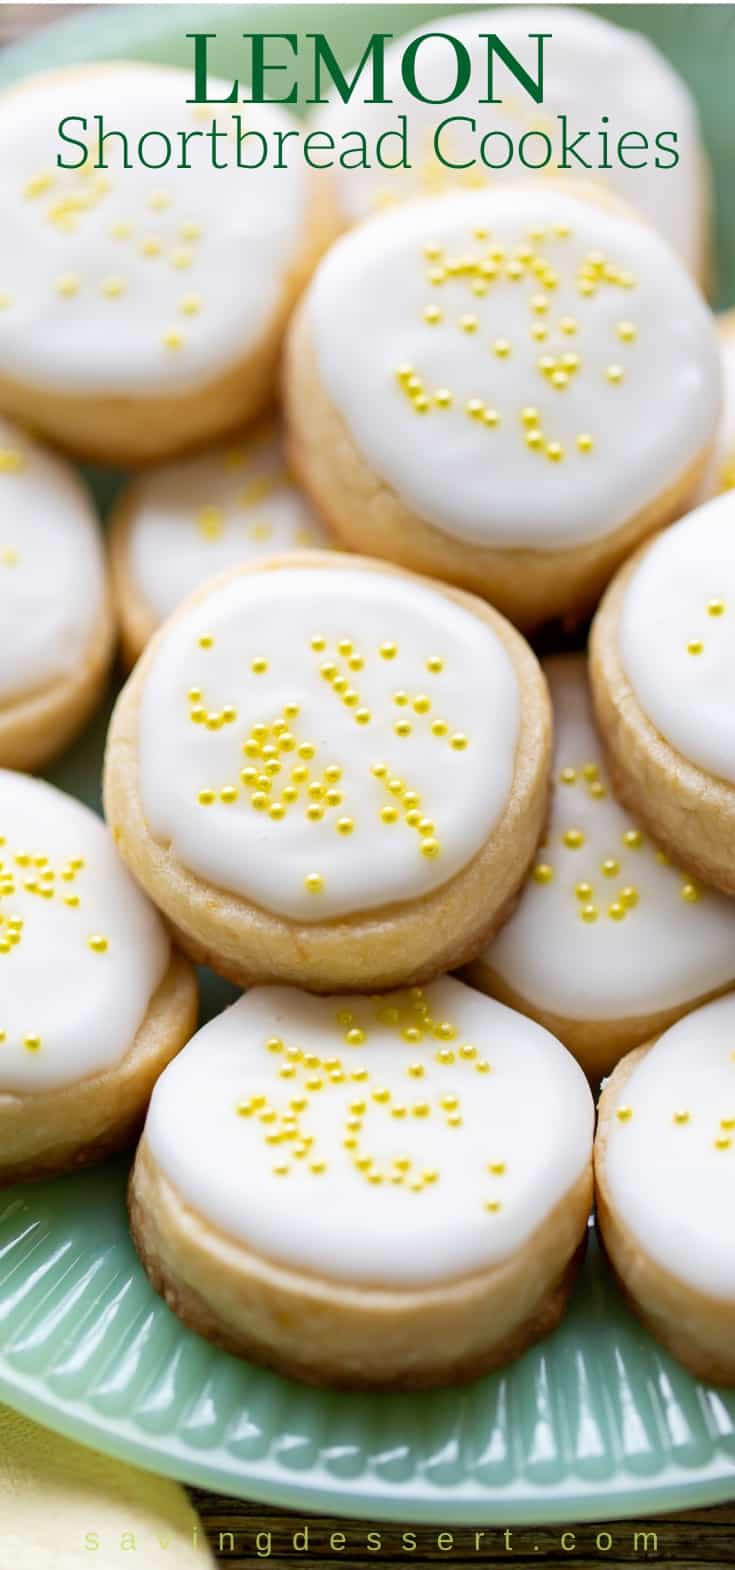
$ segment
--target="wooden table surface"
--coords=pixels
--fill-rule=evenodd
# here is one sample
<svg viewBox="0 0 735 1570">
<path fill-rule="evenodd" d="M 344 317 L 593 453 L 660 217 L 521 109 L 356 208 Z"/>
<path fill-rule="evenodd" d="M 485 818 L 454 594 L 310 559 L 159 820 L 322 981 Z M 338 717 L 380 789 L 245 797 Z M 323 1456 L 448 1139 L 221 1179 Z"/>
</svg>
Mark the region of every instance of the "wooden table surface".
<svg viewBox="0 0 735 1570">
<path fill-rule="evenodd" d="M 352 1521 L 278 1511 L 194 1489 L 190 1490 L 217 1562 L 231 1570 L 249 1570 L 261 1562 L 277 1568 L 298 1565 L 320 1570 L 358 1570 L 377 1565 L 382 1570 L 425 1570 L 443 1563 L 450 1570 L 475 1570 L 478 1565 L 510 1564 L 517 1570 L 530 1566 L 572 1566 L 574 1570 L 589 1570 L 604 1565 L 610 1570 L 633 1564 L 653 1564 L 660 1570 L 707 1570 L 735 1566 L 735 1504 L 661 1518 L 578 1526 L 572 1521 L 558 1528 L 514 1529 L 506 1541 L 503 1527 L 488 1528 L 476 1549 L 474 1529 L 454 1527 L 450 1520 L 435 1528 L 385 1526 L 373 1521 Z M 85 9 L 83 5 L 5 4 L 0 0 L 0 48 L 36 28 L 58 20 L 60 15 Z"/>
</svg>

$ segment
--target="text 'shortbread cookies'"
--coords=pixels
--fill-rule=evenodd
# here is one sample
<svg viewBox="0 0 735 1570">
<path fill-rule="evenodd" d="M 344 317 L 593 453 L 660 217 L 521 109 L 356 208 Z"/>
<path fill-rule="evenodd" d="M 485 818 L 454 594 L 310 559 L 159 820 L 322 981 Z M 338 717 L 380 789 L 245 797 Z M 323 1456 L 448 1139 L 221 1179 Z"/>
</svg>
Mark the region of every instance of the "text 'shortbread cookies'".
<svg viewBox="0 0 735 1570">
<path fill-rule="evenodd" d="M 591 1196 L 592 1100 L 583 1076 L 571 1056 L 541 1027 L 447 977 L 427 987 L 382 996 L 318 998 L 281 987 L 256 988 L 204 1029 L 157 1083 L 131 1181 L 130 1202 L 133 1237 L 152 1282 L 186 1323 L 229 1349 L 310 1382 L 351 1386 L 416 1386 L 456 1382 L 509 1361 L 556 1325 L 563 1311 L 585 1235 Z"/>
<path fill-rule="evenodd" d="M 623 209 L 539 183 L 439 197 L 404 205 L 352 230 L 333 247 L 318 269 L 290 334 L 286 384 L 291 459 L 308 492 L 344 543 L 481 592 L 521 627 L 589 609 L 616 567 L 640 540 L 681 511 L 704 469 L 720 413 L 720 364 L 713 319 L 683 267 L 653 230 Z"/>
<path fill-rule="evenodd" d="M 693 511 L 661 535 L 626 564 L 611 585 L 593 624 L 591 650 L 593 695 L 618 794 L 668 851 L 695 875 L 730 894 L 735 893 L 735 706 L 733 702 L 733 671 L 735 667 L 735 495 L 729 491 Z"/>
<path fill-rule="evenodd" d="M 286 168 L 238 169 L 234 160 L 214 172 L 205 139 L 214 123 L 230 141 L 234 133 L 230 107 L 191 104 L 191 74 L 164 66 L 110 63 L 73 68 L 32 79 L 0 96 L 0 207 L 4 216 L 0 263 L 0 408 L 23 419 L 77 455 L 109 462 L 134 463 L 163 457 L 205 443 L 257 414 L 274 397 L 278 355 L 288 314 L 321 246 L 306 167 L 296 159 Z M 188 167 L 176 167 L 176 152 L 164 168 L 145 167 L 137 155 L 140 137 L 156 133 L 144 155 L 151 164 L 184 127 L 189 132 Z M 269 133 L 290 124 L 287 112 L 267 104 L 247 109 L 248 128 Z M 73 110 L 72 144 L 60 143 L 58 126 Z M 111 135 L 99 147 L 98 115 Z M 211 93 L 222 96 L 222 83 L 211 82 Z"/>
<path fill-rule="evenodd" d="M 104 824 L 86 807 L 47 784 L 0 769 L 0 1183 L 62 1171 L 100 1159 L 129 1142 L 142 1121 L 154 1080 L 196 1027 L 197 987 L 190 966 L 173 951 L 161 919 L 122 866 Z"/>
<path fill-rule="evenodd" d="M 124 859 L 179 933 L 187 951 L 238 983 L 283 979 L 317 991 L 354 990 L 419 981 L 468 959 L 505 916 L 535 851 L 546 811 L 551 711 L 539 664 L 519 634 L 485 603 L 377 562 L 313 551 L 235 570 L 192 596 L 156 635 L 124 689 L 112 721 L 106 762 L 105 809 Z"/>
<path fill-rule="evenodd" d="M 115 510 L 111 541 L 113 576 L 124 654 L 131 665 L 158 626 L 192 590 L 211 577 L 243 562 L 299 548 L 329 545 L 327 534 L 309 503 L 289 475 L 284 462 L 280 435 L 276 426 L 265 426 L 223 447 L 200 456 L 183 459 L 143 474 L 124 492 Z"/>
<path fill-rule="evenodd" d="M 560 656 L 544 662 L 554 710 L 555 743 L 552 808 L 546 835 L 516 911 L 470 969 L 473 983 L 542 1022 L 568 1046 L 593 1080 L 610 1070 L 624 1052 L 659 1033 L 683 1013 L 716 992 L 735 985 L 735 906 L 676 868 L 613 797 L 589 703 L 586 664 L 582 656 Z"/>
<path fill-rule="evenodd" d="M 27 769 L 38 768 L 71 741 L 102 697 L 114 642 L 114 627 L 101 540 L 90 498 L 69 465 L 41 447 L 17 427 L 0 418 L 0 766 Z"/>
<path fill-rule="evenodd" d="M 679 1021 L 657 1041 L 630 1054 L 618 1066 L 601 1097 L 595 1156 L 598 1222 L 608 1257 L 628 1298 L 649 1329 L 694 1375 L 712 1385 L 735 1385 L 735 1240 L 732 1223 L 735 1201 L 735 997 L 718 999 Z"/>
<path fill-rule="evenodd" d="M 415 194 L 437 194 L 452 187 L 476 188 L 518 177 L 571 176 L 599 181 L 641 211 L 703 285 L 709 281 L 710 178 L 696 105 L 683 79 L 645 36 L 573 7 L 516 5 L 436 18 L 396 40 L 386 51 L 384 104 L 334 98 L 321 123 L 334 135 L 357 127 L 375 147 L 381 133 L 389 133 L 383 144 L 386 162 L 397 162 L 396 118 L 404 113 L 410 168 L 384 168 L 374 159 L 370 168 L 339 168 L 332 177 L 341 220 L 350 223 Z M 497 52 L 491 55 L 494 102 L 488 103 L 488 38 L 497 35 L 535 84 L 539 74 L 539 34 L 543 35 L 543 101 L 538 104 Z M 461 70 L 459 51 L 470 60 L 470 78 L 459 103 L 450 99 Z M 407 52 L 419 92 L 433 102 L 409 95 L 403 75 Z"/>
</svg>

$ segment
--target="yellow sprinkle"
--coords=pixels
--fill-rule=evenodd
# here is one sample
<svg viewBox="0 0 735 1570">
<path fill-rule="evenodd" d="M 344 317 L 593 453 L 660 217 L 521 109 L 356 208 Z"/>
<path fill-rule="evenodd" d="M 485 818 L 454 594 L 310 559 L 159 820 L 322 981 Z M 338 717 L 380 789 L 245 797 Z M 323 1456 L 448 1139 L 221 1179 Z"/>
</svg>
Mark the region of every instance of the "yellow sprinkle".
<svg viewBox="0 0 735 1570">
<path fill-rule="evenodd" d="M 688 642 L 687 647 L 687 652 L 691 655 L 699 655 L 703 652 L 704 646 L 701 640 L 696 639 Z"/>
<path fill-rule="evenodd" d="M 577 849 L 581 847 L 585 842 L 585 837 L 583 832 L 576 828 L 570 828 L 564 832 L 562 837 L 563 842 L 568 848 Z"/>
<path fill-rule="evenodd" d="M 616 1117 L 621 1122 L 625 1122 L 630 1121 L 633 1115 L 633 1112 L 631 1107 L 627 1105 L 623 1105 L 616 1110 Z"/>
<path fill-rule="evenodd" d="M 26 1050 L 33 1052 L 40 1051 L 42 1044 L 41 1037 L 36 1034 L 26 1034 L 23 1039 L 23 1044 Z"/>
<path fill-rule="evenodd" d="M 673 1119 L 674 1123 L 678 1125 L 686 1125 L 690 1120 L 690 1113 L 686 1110 L 678 1110 L 674 1112 Z"/>
<path fill-rule="evenodd" d="M 70 272 L 59 277 L 56 282 L 56 292 L 64 298 L 70 298 L 76 295 L 80 286 L 79 276 Z"/>
<path fill-rule="evenodd" d="M 726 608 L 724 600 L 719 599 L 711 599 L 707 605 L 707 614 L 713 617 L 718 617 L 724 614 Z"/>
<path fill-rule="evenodd" d="M 162 344 L 169 349 L 173 351 L 178 351 L 184 344 L 185 340 L 184 336 L 179 329 L 171 328 L 166 331 L 162 336 Z"/>
<path fill-rule="evenodd" d="M 50 173 L 44 172 L 32 177 L 28 180 L 23 188 L 23 195 L 29 200 L 46 193 L 53 183 L 53 177 Z"/>
<path fill-rule="evenodd" d="M 533 876 L 535 881 L 540 884 L 547 884 L 551 882 L 553 878 L 553 869 L 551 865 L 547 863 L 537 863 L 533 869 Z"/>
<path fill-rule="evenodd" d="M 697 902 L 700 897 L 700 892 L 697 886 L 691 882 L 686 882 L 681 887 L 680 891 L 681 897 L 685 902 L 692 903 Z"/>
<path fill-rule="evenodd" d="M 309 873 L 304 880 L 304 886 L 307 892 L 314 894 L 322 891 L 324 887 L 324 879 L 320 873 Z"/>
<path fill-rule="evenodd" d="M 89 949 L 96 953 L 105 953 L 108 948 L 108 940 L 105 936 L 95 934 L 90 936 L 87 941 Z"/>
</svg>

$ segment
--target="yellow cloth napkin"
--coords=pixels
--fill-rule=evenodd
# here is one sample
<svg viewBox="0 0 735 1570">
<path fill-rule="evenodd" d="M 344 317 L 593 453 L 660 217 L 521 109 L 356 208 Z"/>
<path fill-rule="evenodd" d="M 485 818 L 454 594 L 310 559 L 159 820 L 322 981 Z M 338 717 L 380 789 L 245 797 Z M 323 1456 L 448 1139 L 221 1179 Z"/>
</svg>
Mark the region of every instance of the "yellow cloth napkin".
<svg viewBox="0 0 735 1570">
<path fill-rule="evenodd" d="M 109 1458 L 60 1437 L 0 1405 L 0 1570 L 99 1570 L 169 1570 L 210 1570 L 213 1560 L 200 1525 L 182 1487 Z"/>
</svg>

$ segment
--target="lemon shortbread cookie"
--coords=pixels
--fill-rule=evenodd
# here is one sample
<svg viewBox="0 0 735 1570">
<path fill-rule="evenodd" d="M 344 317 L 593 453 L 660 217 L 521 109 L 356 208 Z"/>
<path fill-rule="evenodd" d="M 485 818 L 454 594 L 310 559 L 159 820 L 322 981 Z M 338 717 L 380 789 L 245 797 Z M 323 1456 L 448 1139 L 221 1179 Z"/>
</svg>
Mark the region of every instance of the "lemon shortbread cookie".
<svg viewBox="0 0 735 1570">
<path fill-rule="evenodd" d="M 191 966 L 173 951 L 161 920 L 121 865 L 110 836 L 96 815 L 52 786 L 0 769 L 0 1183 L 66 1170 L 100 1159 L 129 1142 L 140 1126 L 155 1078 L 192 1033 L 196 1023 L 196 986 Z"/>
<path fill-rule="evenodd" d="M 715 447 L 705 473 L 698 497 L 698 501 L 704 501 L 724 491 L 735 489 L 735 309 L 721 314 L 716 320 L 719 333 L 724 396 L 722 412 Z"/>
<path fill-rule="evenodd" d="M 534 1023 L 447 977 L 429 986 L 383 996 L 317 999 L 285 987 L 256 988 L 201 1032 L 161 1079 L 154 1093 L 130 1188 L 133 1238 L 153 1283 L 185 1322 L 226 1347 L 311 1383 L 418 1387 L 467 1379 L 509 1361 L 558 1324 L 584 1241 L 591 1198 L 592 1100 L 580 1070 L 559 1043 Z"/>
<path fill-rule="evenodd" d="M 544 662 L 554 710 L 555 744 L 552 809 L 546 836 L 516 912 L 471 968 L 471 978 L 477 985 L 546 1025 L 571 1049 L 592 1080 L 609 1071 L 625 1051 L 652 1037 L 711 994 L 735 985 L 735 907 L 722 896 L 704 889 L 674 867 L 612 796 L 590 705 L 584 657 L 562 656 Z"/>
<path fill-rule="evenodd" d="M 206 442 L 256 415 L 274 396 L 278 356 L 288 313 L 323 241 L 304 164 L 294 159 L 288 168 L 238 169 L 234 158 L 232 106 L 192 105 L 190 73 L 161 66 L 107 63 L 62 71 L 33 79 L 0 97 L 0 207 L 4 219 L 0 264 L 0 408 L 22 418 L 76 454 L 108 462 L 135 463 L 169 455 Z M 271 134 L 291 125 L 286 112 L 264 105 L 247 109 L 247 129 Z M 228 167 L 212 168 L 208 139 L 214 126 L 225 140 Z M 187 167 L 177 167 L 180 129 L 188 130 Z M 140 139 L 148 135 L 143 154 L 151 165 L 173 150 L 165 167 L 145 167 L 139 157 Z M 60 121 L 72 143 L 59 141 Z M 222 84 L 214 82 L 211 93 L 222 96 Z M 101 148 L 101 120 L 108 135 Z"/>
<path fill-rule="evenodd" d="M 732 1223 L 735 1195 L 735 997 L 715 1000 L 681 1020 L 651 1045 L 633 1051 L 620 1064 L 604 1089 L 600 1104 L 595 1156 L 598 1224 L 610 1261 L 628 1298 L 653 1335 L 698 1377 L 714 1384 L 735 1384 L 735 1239 Z"/>
<path fill-rule="evenodd" d="M 197 457 L 179 460 L 142 476 L 123 493 L 113 518 L 111 543 L 113 576 L 124 654 L 129 664 L 134 662 L 155 630 L 185 596 L 210 577 L 242 562 L 298 548 L 328 545 L 327 534 L 308 501 L 290 477 L 284 460 L 280 430 L 269 424 L 231 444 Z"/>
<path fill-rule="evenodd" d="M 481 592 L 522 627 L 589 608 L 619 562 L 641 538 L 682 510 L 703 470 L 719 417 L 720 379 L 717 341 L 710 314 L 681 265 L 655 233 L 630 215 L 555 189 L 528 185 L 413 202 L 364 224 L 341 239 L 319 267 L 291 335 L 287 389 L 292 460 L 309 493 L 344 542 Z"/>
<path fill-rule="evenodd" d="M 39 767 L 71 741 L 101 698 L 114 645 L 114 623 L 101 542 L 91 503 L 81 483 L 67 464 L 38 445 L 19 429 L 0 418 L 0 766 L 27 769 Z"/>
<path fill-rule="evenodd" d="M 479 187 L 512 178 L 574 175 L 602 182 L 642 212 L 703 284 L 709 280 L 710 175 L 695 102 L 682 78 L 646 37 L 574 8 L 514 6 L 436 18 L 397 40 L 386 52 L 384 104 L 333 100 L 322 123 L 334 134 L 362 129 L 373 148 L 382 133 L 394 131 L 401 113 L 405 116 L 409 168 L 385 169 L 374 159 L 370 168 L 339 168 L 332 177 L 342 222 L 352 222 L 410 195 L 436 194 L 454 186 Z M 543 102 L 538 104 L 497 54 L 491 55 L 493 103 L 488 103 L 488 36 L 496 35 L 535 84 L 539 76 L 539 48 L 543 48 Z M 470 78 L 458 106 L 449 99 L 465 59 L 470 63 Z M 430 103 L 408 93 L 404 73 L 411 52 L 418 89 Z M 386 161 L 397 161 L 398 138 L 389 134 L 383 145 Z"/>
<path fill-rule="evenodd" d="M 591 672 L 595 705 L 611 763 L 616 793 L 669 852 L 696 876 L 728 893 L 735 893 L 735 708 L 733 704 L 733 671 L 735 660 L 735 497 L 730 491 L 696 509 L 642 550 L 618 574 L 601 605 L 592 629 Z"/>
<path fill-rule="evenodd" d="M 506 915 L 537 845 L 546 809 L 551 714 L 544 680 L 533 654 L 515 631 L 484 603 L 376 562 L 314 551 L 239 569 L 197 592 L 157 634 L 124 689 L 112 721 L 106 762 L 105 807 L 125 861 L 177 930 L 187 951 L 239 984 L 279 978 L 322 992 L 417 982 L 467 959 Z"/>
</svg>

